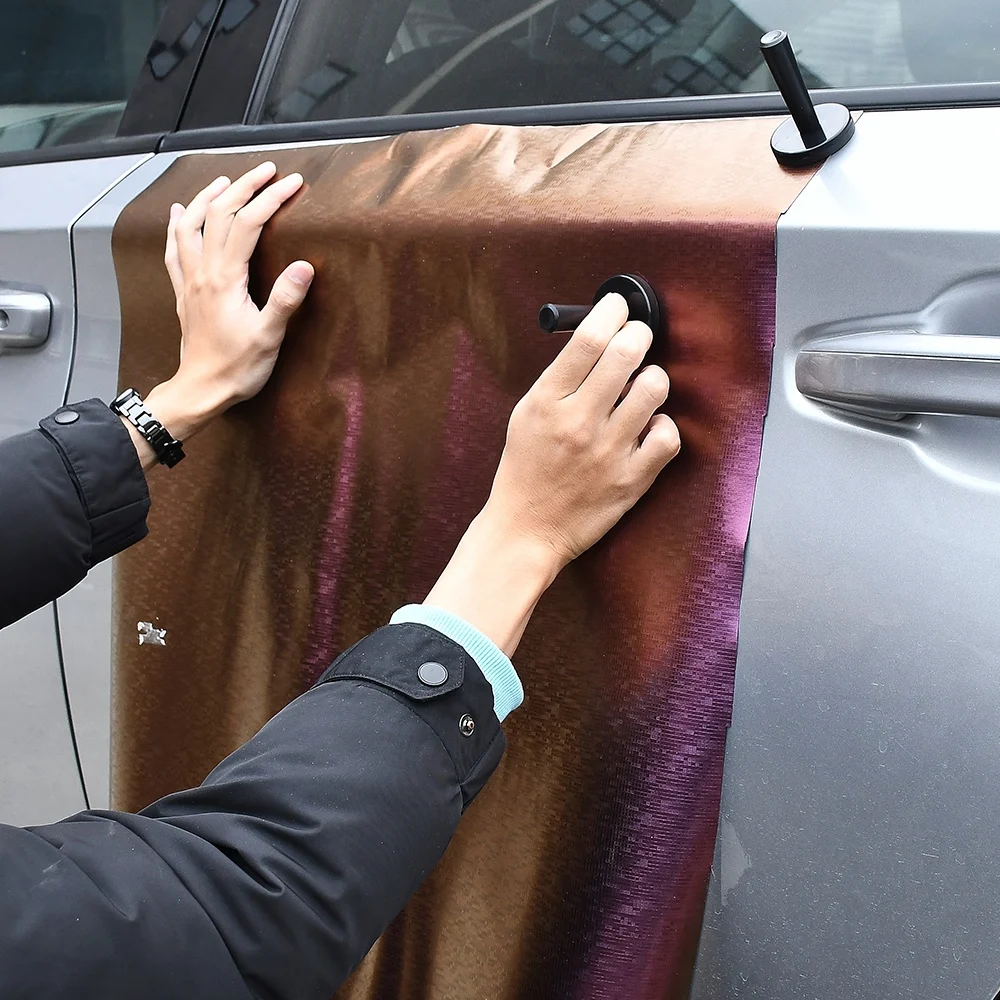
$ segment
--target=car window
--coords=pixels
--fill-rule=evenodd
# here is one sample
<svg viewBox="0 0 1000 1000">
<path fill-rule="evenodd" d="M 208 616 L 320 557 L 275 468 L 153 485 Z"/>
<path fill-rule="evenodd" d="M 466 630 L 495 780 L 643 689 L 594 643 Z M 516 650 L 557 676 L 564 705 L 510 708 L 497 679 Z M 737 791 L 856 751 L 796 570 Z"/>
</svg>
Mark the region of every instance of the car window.
<svg viewBox="0 0 1000 1000">
<path fill-rule="evenodd" d="M 0 153 L 114 137 L 133 83 L 146 57 L 167 0 L 1 0 L 0 5 Z"/>
<path fill-rule="evenodd" d="M 811 88 L 832 88 L 1000 80 L 1000 57 L 995 46 L 996 6 L 980 0 L 954 5 L 935 0 L 693 0 L 431 0 L 302 0 L 262 105 L 261 121 L 282 122 L 544 104 L 773 91 L 775 87 L 759 55 L 759 37 L 777 26 L 789 31 Z"/>
</svg>

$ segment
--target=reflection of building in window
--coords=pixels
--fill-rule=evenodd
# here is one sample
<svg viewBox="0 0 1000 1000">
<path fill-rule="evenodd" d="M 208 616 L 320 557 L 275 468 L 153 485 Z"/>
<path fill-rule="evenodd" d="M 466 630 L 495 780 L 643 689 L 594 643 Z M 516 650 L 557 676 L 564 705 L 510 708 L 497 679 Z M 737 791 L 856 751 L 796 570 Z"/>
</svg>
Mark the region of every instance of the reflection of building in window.
<svg viewBox="0 0 1000 1000">
<path fill-rule="evenodd" d="M 675 57 L 667 63 L 664 73 L 653 81 L 652 90 L 658 96 L 699 96 L 738 92 L 743 79 L 724 61 L 703 47 L 690 56 Z"/>
<path fill-rule="evenodd" d="M 202 34 L 212 22 L 216 8 L 216 0 L 206 0 L 193 19 L 181 34 L 171 43 L 165 43 L 158 39 L 154 41 L 150 49 L 148 59 L 151 72 L 155 79 L 163 79 L 195 48 Z"/>
<path fill-rule="evenodd" d="M 351 70 L 343 68 L 331 62 L 327 62 L 307 76 L 267 114 L 266 120 L 277 122 L 296 122 L 310 119 L 313 109 L 350 81 L 355 75 Z"/>
<path fill-rule="evenodd" d="M 567 23 L 567 29 L 591 48 L 602 53 L 618 66 L 626 66 L 649 51 L 675 27 L 676 21 L 664 11 L 646 0 L 597 0 Z"/>
<path fill-rule="evenodd" d="M 258 7 L 260 0 L 226 0 L 219 19 L 219 30 L 225 33 L 229 33 L 233 31 L 249 17 Z"/>
<path fill-rule="evenodd" d="M 157 40 L 151 45 L 148 62 L 154 79 L 163 79 L 196 47 L 203 33 L 212 23 L 217 7 L 217 0 L 206 0 L 193 19 L 181 34 L 170 44 Z M 219 17 L 218 28 L 220 32 L 231 33 L 259 7 L 260 0 L 226 0 Z"/>
<path fill-rule="evenodd" d="M 758 41 L 763 33 L 762 27 L 737 8 L 729 7 L 717 20 L 709 24 L 695 39 L 688 39 L 689 49 L 670 56 L 656 67 L 657 74 L 650 84 L 650 95 L 660 97 L 692 97 L 764 90 L 773 88 L 769 75 L 759 80 L 762 64 Z M 821 82 L 807 75 L 806 84 L 823 86 Z"/>
</svg>

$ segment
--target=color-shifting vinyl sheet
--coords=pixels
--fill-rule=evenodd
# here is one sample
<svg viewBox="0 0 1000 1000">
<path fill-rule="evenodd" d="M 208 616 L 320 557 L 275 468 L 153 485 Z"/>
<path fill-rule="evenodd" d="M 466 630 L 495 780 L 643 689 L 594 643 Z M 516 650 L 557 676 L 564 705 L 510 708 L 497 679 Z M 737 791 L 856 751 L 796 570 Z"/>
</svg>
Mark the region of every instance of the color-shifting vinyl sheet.
<svg viewBox="0 0 1000 1000">
<path fill-rule="evenodd" d="M 767 146 L 774 119 L 639 125 L 519 128 L 475 126 L 384 139 L 272 151 L 281 172 L 302 171 L 306 187 L 267 229 L 252 268 L 252 288 L 260 297 L 287 262 L 303 256 L 316 264 L 318 276 L 305 306 L 292 323 L 275 375 L 259 398 L 240 406 L 190 444 L 187 462 L 152 477 L 151 537 L 121 558 L 117 569 L 113 784 L 116 806 L 130 809 L 203 778 L 218 761 L 313 681 L 338 652 L 426 593 L 488 493 L 512 407 L 566 340 L 539 332 L 536 316 L 544 301 L 589 302 L 604 279 L 623 270 L 645 275 L 665 306 L 668 330 L 648 359 L 666 365 L 673 383 L 667 408 L 679 425 L 684 449 L 651 491 L 606 539 L 565 571 L 539 606 L 515 658 L 527 700 L 505 725 L 510 747 L 496 775 L 469 811 L 441 864 L 340 993 L 350 1000 L 445 998 L 682 998 L 689 989 L 715 837 L 726 728 L 730 717 L 743 557 L 767 398 L 774 315 L 776 221 L 809 177 L 780 170 Z M 168 210 L 223 172 L 234 177 L 266 156 L 256 153 L 184 156 L 124 212 L 113 235 L 123 317 L 121 383 L 145 391 L 175 371 L 179 335 L 161 253 Z M 136 644 L 137 620 L 168 629 L 166 647 Z"/>
</svg>

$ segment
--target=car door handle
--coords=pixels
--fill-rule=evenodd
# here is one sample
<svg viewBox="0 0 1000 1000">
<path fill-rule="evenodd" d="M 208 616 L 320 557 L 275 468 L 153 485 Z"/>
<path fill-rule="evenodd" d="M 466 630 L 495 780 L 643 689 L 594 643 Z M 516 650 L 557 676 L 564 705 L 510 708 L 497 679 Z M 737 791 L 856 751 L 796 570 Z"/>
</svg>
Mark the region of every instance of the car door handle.
<svg viewBox="0 0 1000 1000">
<path fill-rule="evenodd" d="M 802 348 L 795 359 L 795 379 L 798 390 L 812 400 L 848 410 L 866 412 L 894 419 L 915 413 L 955 414 L 1000 416 L 1000 337 L 928 334 L 912 330 L 891 330 L 859 333 L 813 341 Z"/>
<path fill-rule="evenodd" d="M 0 288 L 0 350 L 7 348 L 31 348 L 45 344 L 50 332 L 52 306 L 48 296 L 42 292 Z"/>
</svg>

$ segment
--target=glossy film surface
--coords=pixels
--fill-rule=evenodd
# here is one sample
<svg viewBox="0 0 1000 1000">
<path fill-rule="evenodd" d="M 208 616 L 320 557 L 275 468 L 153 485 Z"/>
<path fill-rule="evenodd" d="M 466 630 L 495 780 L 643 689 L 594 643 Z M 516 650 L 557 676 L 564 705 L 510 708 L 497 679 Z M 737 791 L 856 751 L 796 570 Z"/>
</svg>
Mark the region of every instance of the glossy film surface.
<svg viewBox="0 0 1000 1000">
<path fill-rule="evenodd" d="M 270 151 L 281 172 L 302 171 L 306 189 L 269 227 L 254 263 L 252 289 L 261 290 L 295 257 L 315 261 L 318 277 L 302 312 L 293 322 L 274 378 L 259 398 L 238 408 L 189 446 L 189 460 L 152 478 L 151 538 L 122 557 L 117 571 L 113 789 L 117 807 L 133 808 L 194 781 L 311 682 L 341 649 L 384 622 L 401 604 L 422 599 L 489 490 L 510 410 L 565 341 L 537 330 L 537 311 L 544 301 L 586 302 L 610 274 L 635 271 L 648 278 L 665 309 L 668 334 L 649 355 L 672 374 L 669 410 L 681 429 L 683 452 L 636 509 L 598 546 L 565 571 L 539 606 L 515 659 L 528 696 L 505 726 L 510 747 L 497 773 L 466 816 L 444 860 L 341 993 L 346 997 L 682 997 L 688 991 L 715 839 L 726 728 L 730 717 L 743 554 L 766 405 L 774 311 L 776 221 L 810 176 L 777 168 L 767 145 L 774 119 L 704 123 L 522 128 L 476 126 L 388 139 Z M 235 177 L 265 154 L 184 156 L 124 212 L 113 234 L 123 322 L 121 383 L 145 391 L 174 370 L 178 336 L 161 252 L 167 211 L 220 173 Z M 137 621 L 167 629 L 165 647 L 138 646 Z"/>
</svg>

